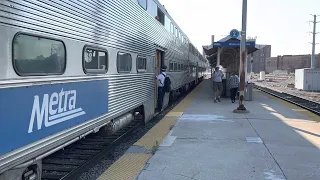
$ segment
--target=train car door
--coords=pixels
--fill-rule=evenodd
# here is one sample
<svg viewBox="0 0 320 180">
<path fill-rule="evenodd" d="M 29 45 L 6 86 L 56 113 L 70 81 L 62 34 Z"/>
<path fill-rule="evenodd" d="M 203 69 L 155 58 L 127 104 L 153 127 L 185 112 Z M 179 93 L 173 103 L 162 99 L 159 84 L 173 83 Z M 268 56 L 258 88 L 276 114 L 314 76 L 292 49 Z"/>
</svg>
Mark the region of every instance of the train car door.
<svg viewBox="0 0 320 180">
<path fill-rule="evenodd" d="M 164 62 L 164 52 L 160 50 L 157 49 L 156 51 L 155 64 L 155 76 L 157 76 L 161 71 L 161 67 L 163 66 Z M 154 104 L 155 106 L 153 107 L 157 108 L 158 91 L 158 83 L 156 77 L 155 79 L 155 84 L 154 88 L 155 86 L 154 92 L 155 90 L 154 97 Z"/>
</svg>

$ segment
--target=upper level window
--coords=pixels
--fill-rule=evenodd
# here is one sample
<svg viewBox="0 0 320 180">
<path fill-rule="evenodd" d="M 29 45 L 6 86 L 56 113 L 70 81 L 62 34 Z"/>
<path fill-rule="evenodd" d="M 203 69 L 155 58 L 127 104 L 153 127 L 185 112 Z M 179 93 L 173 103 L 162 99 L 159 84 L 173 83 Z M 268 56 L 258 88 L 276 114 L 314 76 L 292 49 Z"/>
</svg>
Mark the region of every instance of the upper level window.
<svg viewBox="0 0 320 180">
<path fill-rule="evenodd" d="M 158 8 L 157 13 L 158 20 L 160 23 L 164 25 L 165 21 L 164 23 L 165 19 L 165 14 L 160 10 L 162 9 Z"/>
<path fill-rule="evenodd" d="M 84 47 L 83 56 L 84 65 L 84 69 L 86 73 L 106 73 L 107 69 L 108 61 L 108 55 L 106 51 L 104 50 L 91 47 Z"/>
<path fill-rule="evenodd" d="M 138 56 L 137 59 L 137 71 L 140 72 L 145 72 L 146 70 L 147 59 L 144 57 L 142 57 Z"/>
<path fill-rule="evenodd" d="M 130 73 L 132 68 L 132 58 L 130 54 L 128 53 L 126 53 L 118 52 L 117 59 L 117 71 L 120 73 Z"/>
<path fill-rule="evenodd" d="M 138 2 L 141 7 L 146 10 L 147 8 L 147 0 L 138 0 Z"/>
<path fill-rule="evenodd" d="M 175 26 L 175 34 L 177 38 L 178 36 L 178 30 Z"/>
<path fill-rule="evenodd" d="M 55 40 L 31 35 L 19 34 L 14 37 L 13 44 L 13 64 L 16 71 L 18 75 L 25 76 L 48 75 L 52 75 L 63 74 L 65 70 L 66 64 L 66 53 L 65 46 L 63 42 L 59 40 Z"/>
</svg>

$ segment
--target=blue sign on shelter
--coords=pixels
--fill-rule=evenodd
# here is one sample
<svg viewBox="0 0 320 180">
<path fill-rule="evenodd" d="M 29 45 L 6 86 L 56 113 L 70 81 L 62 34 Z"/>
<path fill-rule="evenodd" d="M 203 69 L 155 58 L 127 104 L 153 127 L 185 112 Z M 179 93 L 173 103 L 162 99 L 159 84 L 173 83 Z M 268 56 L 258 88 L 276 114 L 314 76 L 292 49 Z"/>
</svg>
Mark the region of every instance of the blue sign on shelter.
<svg viewBox="0 0 320 180">
<path fill-rule="evenodd" d="M 238 30 L 234 29 L 230 31 L 230 37 L 233 38 L 238 38 L 240 34 Z"/>
<path fill-rule="evenodd" d="M 240 42 L 214 42 L 213 45 L 215 47 L 237 47 L 239 46 L 240 48 Z M 255 47 L 255 42 L 253 41 L 249 41 L 251 42 L 246 42 L 246 46 L 253 47 Z"/>
</svg>

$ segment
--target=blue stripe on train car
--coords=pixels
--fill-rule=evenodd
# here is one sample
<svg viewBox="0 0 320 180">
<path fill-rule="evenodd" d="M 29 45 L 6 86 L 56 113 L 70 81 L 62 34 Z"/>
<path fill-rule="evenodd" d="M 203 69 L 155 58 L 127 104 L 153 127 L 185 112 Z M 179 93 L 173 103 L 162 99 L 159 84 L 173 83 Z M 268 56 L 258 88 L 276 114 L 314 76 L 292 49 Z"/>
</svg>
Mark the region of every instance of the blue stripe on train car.
<svg viewBox="0 0 320 180">
<path fill-rule="evenodd" d="M 60 84 L 28 86 L 12 88 L 6 88 L 0 89 L 0 147 L 0 155 L 4 154 L 48 136 L 69 128 L 102 115 L 108 113 L 108 80 L 95 80 L 93 81 L 77 82 Z"/>
</svg>

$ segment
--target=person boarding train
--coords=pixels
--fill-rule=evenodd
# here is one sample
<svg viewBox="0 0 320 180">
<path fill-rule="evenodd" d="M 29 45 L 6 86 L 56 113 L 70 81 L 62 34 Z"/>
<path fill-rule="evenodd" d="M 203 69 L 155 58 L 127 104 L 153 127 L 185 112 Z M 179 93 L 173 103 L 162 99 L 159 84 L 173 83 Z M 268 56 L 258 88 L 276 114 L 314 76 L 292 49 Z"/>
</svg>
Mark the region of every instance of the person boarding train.
<svg viewBox="0 0 320 180">
<path fill-rule="evenodd" d="M 171 82 L 169 76 L 168 78 L 166 72 L 167 66 L 163 65 L 165 66 L 162 66 L 161 73 L 156 76 L 158 88 L 158 93 L 157 106 L 157 110 L 160 111 L 162 110 L 164 96 L 166 92 L 170 92 L 171 88 Z"/>
</svg>

